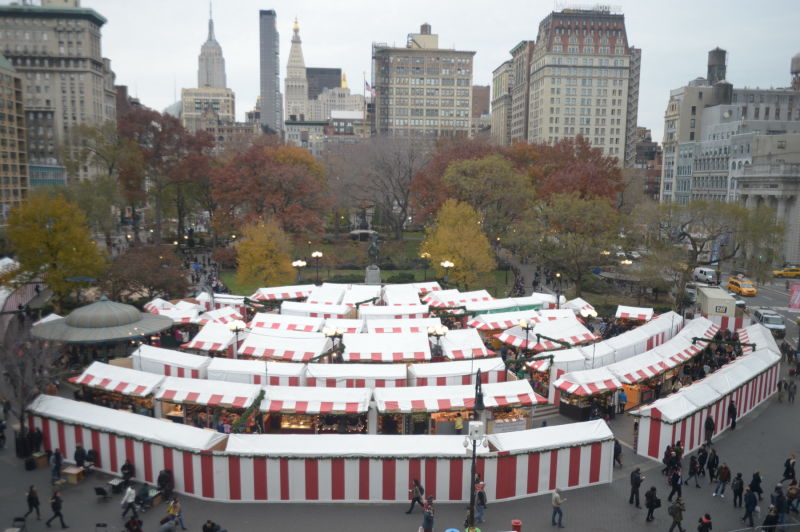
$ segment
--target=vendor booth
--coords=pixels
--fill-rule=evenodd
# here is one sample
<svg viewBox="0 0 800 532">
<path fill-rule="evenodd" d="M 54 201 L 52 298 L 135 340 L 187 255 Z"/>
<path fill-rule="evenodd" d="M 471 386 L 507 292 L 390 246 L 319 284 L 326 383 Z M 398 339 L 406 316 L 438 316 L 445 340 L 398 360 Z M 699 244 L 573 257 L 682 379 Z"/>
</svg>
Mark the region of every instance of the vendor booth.
<svg viewBox="0 0 800 532">
<path fill-rule="evenodd" d="M 330 350 L 332 345 L 331 340 L 318 333 L 299 333 L 303 336 L 288 334 L 295 331 L 274 331 L 278 334 L 286 334 L 281 336 L 266 333 L 262 333 L 251 333 L 238 350 L 239 356 L 295 362 L 307 362 Z"/>
<path fill-rule="evenodd" d="M 351 319 L 329 318 L 326 319 L 322 330 L 329 329 L 352 334 L 364 332 L 365 326 L 364 320 L 360 319 Z"/>
<path fill-rule="evenodd" d="M 142 343 L 130 356 L 133 369 L 161 375 L 206 379 L 207 375 L 206 369 L 210 361 L 208 357 L 150 346 Z"/>
<path fill-rule="evenodd" d="M 327 387 L 360 388 L 403 387 L 407 385 L 407 377 L 406 366 L 402 364 L 361 364 L 357 363 L 343 364 L 321 364 L 309 363 L 306 368 L 306 381 L 308 386 Z"/>
<path fill-rule="evenodd" d="M 428 318 L 429 314 L 429 309 L 428 305 L 415 304 L 417 305 L 368 306 L 363 306 L 359 308 L 358 313 L 359 318 L 368 320 L 373 319 L 411 319 Z"/>
<path fill-rule="evenodd" d="M 269 313 L 257 313 L 250 322 L 249 326 L 253 329 L 263 328 L 264 329 L 300 331 L 305 332 L 317 332 L 322 330 L 325 319 L 318 317 L 311 317 L 295 315 L 289 315 Z"/>
<path fill-rule="evenodd" d="M 225 307 L 204 312 L 195 318 L 194 323 L 200 325 L 204 325 L 211 322 L 223 324 L 227 324 L 235 321 L 244 319 L 244 315 L 235 308 L 233 307 Z"/>
<path fill-rule="evenodd" d="M 370 388 L 285 387 L 281 386 L 267 386 L 260 407 L 264 420 L 264 432 L 330 434 L 340 433 L 363 434 L 367 432 L 367 416 L 371 393 Z"/>
<path fill-rule="evenodd" d="M 649 350 L 665 342 L 677 334 L 682 328 L 684 324 L 684 319 L 677 313 L 670 311 L 669 312 L 659 315 L 638 328 L 639 331 L 645 334 L 648 338 L 646 349 Z"/>
<path fill-rule="evenodd" d="M 428 329 L 432 327 L 440 327 L 442 324 L 440 318 L 419 318 L 399 319 L 369 318 L 366 322 L 366 332 L 371 333 L 427 333 Z"/>
<path fill-rule="evenodd" d="M 619 361 L 645 352 L 647 349 L 649 337 L 646 333 L 638 328 L 635 328 L 601 342 L 614 351 L 614 361 Z"/>
<path fill-rule="evenodd" d="M 654 348 L 649 352 L 654 353 L 677 366 L 690 360 L 702 351 L 705 347 L 704 343 L 693 344 L 691 339 L 681 335 L 679 335 Z"/>
<path fill-rule="evenodd" d="M 248 336 L 248 331 L 241 331 L 238 334 L 230 329 L 228 325 L 214 322 L 210 322 L 203 326 L 194 338 L 181 346 L 181 348 L 207 352 L 210 356 L 220 356 L 235 357 L 236 351 L 236 345 L 237 338 L 240 346 Z"/>
<path fill-rule="evenodd" d="M 296 285 L 259 288 L 250 298 L 259 301 L 276 301 L 288 299 L 305 299 L 314 287 L 314 285 Z"/>
<path fill-rule="evenodd" d="M 196 305 L 192 306 L 173 307 L 159 308 L 153 308 L 148 312 L 171 318 L 176 325 L 183 324 L 196 323 L 199 313 L 199 306 Z"/>
<path fill-rule="evenodd" d="M 363 305 L 373 305 L 378 304 L 381 296 L 382 289 L 380 285 L 355 285 L 350 285 L 343 295 L 341 302 L 341 304 L 350 307 L 354 307 L 358 304 Z"/>
<path fill-rule="evenodd" d="M 481 383 L 503 382 L 516 379 L 508 371 L 502 359 L 498 357 L 492 358 L 483 358 L 434 363 L 412 364 L 408 366 L 409 384 L 413 386 L 438 386 L 475 384 L 475 379 L 478 371 L 481 370 Z"/>
<path fill-rule="evenodd" d="M 484 332 L 501 331 L 517 326 L 521 320 L 533 323 L 538 323 L 540 319 L 538 311 L 531 309 L 530 310 L 496 313 L 480 314 L 475 316 L 467 322 L 468 326 Z"/>
<path fill-rule="evenodd" d="M 379 430 L 385 434 L 397 433 L 410 434 L 455 434 L 457 418 L 461 418 L 462 426 L 467 427 L 466 423 L 474 414 L 475 385 L 455 385 L 451 386 L 415 386 L 404 388 L 376 388 L 373 393 L 379 416 Z M 526 380 L 482 384 L 483 399 L 486 409 L 488 433 L 509 431 L 530 428 L 534 405 L 546 402 L 544 398 L 534 393 Z"/>
<path fill-rule="evenodd" d="M 564 307 L 569 309 L 573 311 L 576 316 L 580 316 L 586 313 L 592 313 L 596 318 L 597 313 L 594 307 L 582 298 L 576 298 L 565 302 Z"/>
<path fill-rule="evenodd" d="M 554 382 L 554 387 L 560 390 L 559 405 L 559 412 L 572 419 L 581 420 L 586 420 L 594 414 L 601 418 L 607 415 L 613 418 L 615 401 L 614 396 L 616 391 L 623 386 L 616 377 L 605 367 L 592 369 L 566 373 Z"/>
<path fill-rule="evenodd" d="M 382 299 L 384 304 L 388 306 L 397 306 L 420 305 L 421 303 L 418 289 L 412 284 L 392 284 L 383 286 L 383 292 Z"/>
<path fill-rule="evenodd" d="M 531 330 L 525 330 L 519 324 L 495 336 L 499 341 L 524 349 L 539 351 L 546 351 L 563 348 L 561 344 L 545 338 L 540 338 L 537 342 L 537 335 L 545 336 L 571 345 L 575 345 L 592 341 L 597 338 L 577 320 L 572 312 L 568 310 L 570 318 L 546 319 L 537 323 L 532 323 Z"/>
<path fill-rule="evenodd" d="M 606 366 L 609 371 L 618 378 L 627 397 L 626 409 L 634 408 L 639 405 L 651 402 L 659 398 L 663 392 L 669 393 L 669 388 L 662 390 L 668 372 L 679 364 L 669 358 L 665 358 L 652 351 L 649 351 Z"/>
<path fill-rule="evenodd" d="M 341 341 L 344 348 L 342 358 L 344 362 L 382 362 L 387 363 L 428 361 L 431 357 L 430 346 L 427 333 L 388 334 L 374 333 L 365 333 L 361 334 L 344 334 Z"/>
<path fill-rule="evenodd" d="M 477 314 L 498 313 L 512 312 L 526 310 L 534 310 L 542 308 L 543 302 L 537 298 L 526 297 L 522 298 L 515 298 L 509 297 L 509 298 L 475 301 L 469 301 L 464 304 L 466 311 Z"/>
<path fill-rule="evenodd" d="M 467 329 L 456 329 L 448 330 L 444 336 L 440 337 L 430 337 L 431 346 L 440 346 L 442 351 L 443 356 L 450 360 L 460 360 L 493 356 L 495 353 L 486 348 L 477 330 L 469 328 Z"/>
<path fill-rule="evenodd" d="M 247 311 L 245 303 L 245 296 L 229 294 L 214 293 L 213 296 L 206 292 L 200 292 L 196 297 L 201 309 L 206 311 L 224 308 L 234 308 L 240 315 L 245 316 Z"/>
<path fill-rule="evenodd" d="M 153 417 L 154 413 L 153 395 L 165 378 L 161 375 L 97 362 L 93 363 L 71 381 L 82 387 L 83 397 L 88 402 L 120 410 L 125 410 Z"/>
<path fill-rule="evenodd" d="M 440 291 L 441 287 L 437 281 L 425 281 L 423 282 L 412 283 L 411 285 L 417 290 L 418 294 L 422 295 L 426 294 L 430 292 Z M 403 286 L 402 284 L 397 286 Z"/>
<path fill-rule="evenodd" d="M 281 315 L 300 316 L 325 319 L 332 318 L 351 318 L 355 317 L 355 311 L 350 307 L 345 305 L 315 302 L 304 302 L 284 301 L 281 305 Z"/>
<path fill-rule="evenodd" d="M 305 386 L 305 365 L 300 363 L 263 361 L 259 360 L 213 358 L 208 367 L 208 380 L 213 380 L 261 385 Z"/>
<path fill-rule="evenodd" d="M 307 297 L 307 302 L 312 304 L 335 305 L 340 305 L 344 296 L 344 294 L 350 285 L 346 284 L 328 283 L 323 283 L 322 285 L 314 286 Z"/>
<path fill-rule="evenodd" d="M 474 291 L 466 292 L 444 290 L 446 291 L 431 292 L 426 296 L 428 300 L 429 305 L 433 307 L 446 308 L 464 306 L 469 303 L 485 301 L 490 301 L 495 298 L 487 291 L 482 289 Z"/>
<path fill-rule="evenodd" d="M 156 398 L 161 404 L 162 417 L 175 422 L 205 428 L 213 428 L 219 431 L 228 433 L 238 418 L 261 394 L 262 388 L 256 385 L 233 382 L 166 377 L 159 387 Z"/>
<path fill-rule="evenodd" d="M 616 319 L 644 322 L 651 321 L 654 312 L 652 308 L 645 308 L 624 306 L 620 305 L 617 309 L 615 315 Z"/>
<path fill-rule="evenodd" d="M 530 371 L 530 381 L 533 388 L 536 392 L 548 398 L 548 402 L 552 404 L 558 404 L 559 399 L 558 390 L 552 385 L 559 377 L 568 372 L 582 370 L 587 368 L 584 348 L 577 347 L 548 352 L 550 356 L 528 361 L 526 365 Z"/>
</svg>

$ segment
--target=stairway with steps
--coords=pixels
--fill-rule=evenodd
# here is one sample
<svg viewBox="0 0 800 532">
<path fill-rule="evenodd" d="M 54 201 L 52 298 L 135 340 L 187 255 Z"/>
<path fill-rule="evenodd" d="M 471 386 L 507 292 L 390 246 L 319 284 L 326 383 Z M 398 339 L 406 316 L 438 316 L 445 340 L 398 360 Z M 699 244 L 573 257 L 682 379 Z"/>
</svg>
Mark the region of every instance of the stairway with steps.
<svg viewBox="0 0 800 532">
<path fill-rule="evenodd" d="M 537 405 L 534 410 L 534 414 L 531 418 L 535 421 L 544 419 L 558 415 L 558 405 L 545 404 L 543 405 Z M 538 426 L 538 423 L 534 423 L 534 426 Z"/>
</svg>

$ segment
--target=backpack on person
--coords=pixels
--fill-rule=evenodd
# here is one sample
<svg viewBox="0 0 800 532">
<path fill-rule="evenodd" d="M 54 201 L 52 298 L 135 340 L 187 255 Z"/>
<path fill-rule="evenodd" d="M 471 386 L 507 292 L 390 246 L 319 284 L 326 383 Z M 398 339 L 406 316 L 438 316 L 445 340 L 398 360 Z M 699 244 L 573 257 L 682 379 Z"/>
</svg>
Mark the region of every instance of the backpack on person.
<svg viewBox="0 0 800 532">
<path fill-rule="evenodd" d="M 731 483 L 731 487 L 734 492 L 742 492 L 744 487 L 743 479 L 739 477 L 735 477 Z"/>
</svg>

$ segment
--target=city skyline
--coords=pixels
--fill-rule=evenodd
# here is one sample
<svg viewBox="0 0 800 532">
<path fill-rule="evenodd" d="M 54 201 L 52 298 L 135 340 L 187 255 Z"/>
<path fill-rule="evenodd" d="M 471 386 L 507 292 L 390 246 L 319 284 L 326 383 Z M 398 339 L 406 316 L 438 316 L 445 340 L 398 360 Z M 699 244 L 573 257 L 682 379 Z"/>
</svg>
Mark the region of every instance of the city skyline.
<svg viewBox="0 0 800 532">
<path fill-rule="evenodd" d="M 238 119 L 254 106 L 258 90 L 258 9 L 276 9 L 280 39 L 281 82 L 285 77 L 294 17 L 299 19 L 307 67 L 343 68 L 355 93 L 363 92 L 362 71 L 370 80 L 372 42 L 403 46 L 406 36 L 427 21 L 439 35 L 442 47 L 476 51 L 473 81 L 475 85 L 490 85 L 492 70 L 509 57 L 508 51 L 523 39 L 535 39 L 540 21 L 553 11 L 567 5 L 516 1 L 503 2 L 498 9 L 487 11 L 478 2 L 441 2 L 434 4 L 415 1 L 383 5 L 379 11 L 367 1 L 349 1 L 346 8 L 307 1 L 262 3 L 248 0 L 235 2 L 218 0 L 214 4 L 215 34 L 225 53 L 228 84 L 237 94 Z M 789 84 L 789 62 L 800 46 L 790 32 L 775 31 L 792 27 L 792 17 L 800 23 L 800 16 L 788 0 L 772 2 L 767 10 L 743 2 L 698 4 L 685 1 L 671 3 L 668 10 L 629 1 L 620 2 L 631 44 L 643 50 L 638 124 L 653 130 L 654 140 L 662 141 L 663 117 L 670 91 L 705 73 L 707 51 L 717 46 L 728 50 L 728 79 L 737 86 L 781 87 Z M 83 0 L 82 7 L 92 7 L 109 20 L 103 29 L 103 55 L 110 58 L 119 84 L 124 84 L 147 105 L 161 111 L 180 97 L 180 88 L 195 86 L 197 49 L 206 40 L 208 24 L 208 3 L 197 0 L 177 0 L 166 4 L 152 0 L 142 0 L 135 11 L 123 0 Z M 173 20 L 181 20 L 181 32 L 174 32 Z M 149 39 L 141 39 L 141 27 L 148 28 Z M 480 18 L 468 15 L 479 8 L 482 12 Z M 453 17 L 454 9 L 463 15 Z"/>
</svg>

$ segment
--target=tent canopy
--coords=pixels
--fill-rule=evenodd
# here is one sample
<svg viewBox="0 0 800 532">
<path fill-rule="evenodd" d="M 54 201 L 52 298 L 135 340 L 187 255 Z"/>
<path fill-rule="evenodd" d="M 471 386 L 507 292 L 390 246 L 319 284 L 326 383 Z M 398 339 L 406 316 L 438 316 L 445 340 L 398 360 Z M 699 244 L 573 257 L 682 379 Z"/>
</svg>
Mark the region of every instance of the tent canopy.
<svg viewBox="0 0 800 532">
<path fill-rule="evenodd" d="M 544 358 L 527 362 L 526 365 L 534 371 L 543 372 L 548 371 L 552 364 L 566 371 L 575 371 L 585 369 L 586 365 L 585 348 L 575 347 L 573 348 L 560 350 L 547 353 L 553 357 L 552 361 L 548 358 Z"/>
<path fill-rule="evenodd" d="M 198 379 L 190 379 L 175 377 L 166 377 L 161 385 L 155 399 L 175 403 L 204 405 L 212 407 L 217 406 L 241 409 L 246 409 L 254 402 L 261 390 L 260 386 L 238 382 L 215 381 Z"/>
<path fill-rule="evenodd" d="M 572 311 L 567 309 L 569 318 L 548 319 L 532 324 L 532 328 L 528 331 L 517 325 L 501 333 L 494 335 L 501 341 L 525 349 L 531 349 L 542 351 L 563 348 L 561 344 L 542 338 L 537 343 L 537 334 L 559 340 L 574 345 L 591 341 L 597 338 L 576 319 Z M 539 311 L 543 313 L 548 311 Z"/>
<path fill-rule="evenodd" d="M 265 396 L 260 406 L 261 412 L 286 412 L 308 414 L 351 414 L 364 413 L 368 411 L 371 392 L 370 388 L 335 388 L 313 387 L 267 386 Z"/>
<path fill-rule="evenodd" d="M 676 366 L 676 362 L 662 357 L 651 351 L 650 351 L 614 363 L 607 366 L 607 369 L 619 379 L 619 381 L 625 384 L 634 384 L 654 377 Z"/>
<path fill-rule="evenodd" d="M 497 313 L 481 314 L 477 315 L 468 322 L 469 326 L 483 331 L 500 330 L 506 330 L 518 325 L 521 320 L 532 322 L 536 322 L 540 321 L 539 311 L 533 310 L 518 311 Z"/>
<path fill-rule="evenodd" d="M 702 351 L 704 346 L 700 344 L 696 345 L 691 344 L 691 340 L 682 335 L 678 335 L 656 347 L 650 351 L 667 360 L 669 360 L 677 365 L 692 358 Z"/>
<path fill-rule="evenodd" d="M 426 281 L 424 282 L 412 283 L 412 286 L 416 289 L 419 294 L 424 294 L 429 292 L 440 291 L 441 287 L 437 281 Z"/>
<path fill-rule="evenodd" d="M 328 318 L 324 322 L 323 329 L 326 328 L 340 329 L 346 333 L 359 333 L 363 332 L 365 327 L 364 320 L 358 319 Z"/>
<path fill-rule="evenodd" d="M 344 318 L 348 317 L 351 311 L 351 307 L 344 305 L 328 303 L 314 302 L 301 302 L 285 301 L 281 303 L 281 314 L 286 315 L 311 317 L 320 318 Z"/>
<path fill-rule="evenodd" d="M 414 364 L 408 365 L 408 371 L 409 375 L 419 378 L 429 378 L 457 376 L 476 374 L 479 369 L 484 373 L 495 371 L 506 372 L 506 365 L 500 357 L 493 357 L 491 358 L 483 358 L 472 360 L 462 360 L 434 363 Z"/>
<path fill-rule="evenodd" d="M 348 362 L 404 362 L 430 360 L 431 354 L 427 333 L 388 334 L 370 333 L 343 335 L 342 342 L 344 346 L 343 361 Z"/>
<path fill-rule="evenodd" d="M 183 348 L 214 352 L 222 351 L 226 349 L 234 343 L 236 339 L 236 333 L 230 330 L 226 324 L 214 322 L 210 322 L 205 325 L 200 330 L 190 342 L 182 345 Z M 247 330 L 238 333 L 238 337 L 240 341 L 246 338 L 248 334 Z"/>
<path fill-rule="evenodd" d="M 325 320 L 323 318 L 269 313 L 257 313 L 249 324 L 251 328 L 259 328 L 281 330 L 290 330 L 306 332 L 311 332 L 320 331 Z"/>
<path fill-rule="evenodd" d="M 226 324 L 238 320 L 242 320 L 243 316 L 238 311 L 235 307 L 223 307 L 218 309 L 210 310 L 196 317 L 194 323 L 202 325 L 212 322 Z"/>
<path fill-rule="evenodd" d="M 353 307 L 358 303 L 375 298 L 380 298 L 382 289 L 380 285 L 354 285 L 349 285 L 349 287 L 342 297 L 341 304 L 346 306 Z M 365 303 L 365 305 L 373 305 L 377 303 L 377 300 L 369 303 Z"/>
<path fill-rule="evenodd" d="M 414 304 L 416 305 L 364 306 L 360 307 L 358 314 L 360 318 L 369 320 L 372 319 L 389 319 L 428 318 L 428 305 Z"/>
<path fill-rule="evenodd" d="M 313 287 L 308 296 L 307 302 L 317 304 L 339 305 L 343 298 L 345 292 L 348 288 L 350 286 L 346 284 L 328 283 L 323 283 L 322 285 Z"/>
<path fill-rule="evenodd" d="M 138 365 L 142 371 L 154 372 L 161 373 L 161 366 L 166 365 L 182 367 L 188 369 L 195 369 L 199 370 L 208 366 L 211 359 L 207 357 L 173 350 L 150 346 L 146 344 L 142 344 L 137 350 L 132 353 L 131 357 L 134 361 L 134 365 Z"/>
<path fill-rule="evenodd" d="M 400 413 L 470 410 L 474 408 L 475 386 L 469 385 L 455 385 L 451 386 L 417 386 L 402 388 L 377 388 L 372 392 L 379 412 Z M 482 384 L 484 403 L 487 408 L 511 406 L 529 406 L 545 403 L 547 400 L 533 391 L 529 382 L 525 380 L 510 381 Z"/>
<path fill-rule="evenodd" d="M 307 365 L 307 375 L 309 378 L 326 379 L 377 379 L 394 380 L 407 378 L 406 366 L 402 364 L 362 364 L 358 363 L 344 364 L 327 364 L 311 363 Z"/>
<path fill-rule="evenodd" d="M 651 308 L 632 307 L 619 305 L 614 316 L 618 319 L 623 319 L 645 321 L 649 321 L 653 316 L 653 309 Z"/>
<path fill-rule="evenodd" d="M 500 452 L 506 452 L 511 454 L 537 452 L 578 446 L 601 441 L 613 440 L 614 436 L 607 424 L 602 419 L 583 422 L 550 426 L 534 429 L 492 434 L 488 438 L 493 448 Z"/>
<path fill-rule="evenodd" d="M 582 298 L 576 298 L 566 302 L 565 307 L 573 311 L 575 314 L 580 316 L 582 311 L 591 312 L 597 313 L 594 307 Z"/>
<path fill-rule="evenodd" d="M 163 381 L 165 376 L 107 364 L 95 361 L 83 371 L 81 375 L 74 379 L 75 383 L 85 386 L 126 395 L 143 397 L 151 395 Z"/>
<path fill-rule="evenodd" d="M 412 284 L 399 284 L 397 285 L 386 285 L 383 289 L 383 301 L 388 306 L 417 305 L 421 304 L 418 289 Z"/>
<path fill-rule="evenodd" d="M 582 396 L 589 396 L 613 391 L 622 387 L 618 379 L 609 371 L 607 367 L 598 368 L 567 373 L 554 382 L 555 387 L 566 393 Z"/>
<path fill-rule="evenodd" d="M 259 288 L 250 298 L 260 301 L 272 300 L 297 299 L 306 298 L 315 285 L 297 285 L 283 286 Z"/>
<path fill-rule="evenodd" d="M 253 333 L 249 335 L 237 352 L 244 356 L 296 362 L 306 362 L 329 350 L 331 346 L 331 341 L 323 336 L 316 337 L 300 338 Z"/>
<path fill-rule="evenodd" d="M 451 360 L 459 360 L 488 357 L 495 353 L 486 348 L 477 330 L 471 329 L 456 329 L 450 330 L 442 337 L 438 340 L 432 337 L 430 340 L 433 345 L 440 340 L 443 353 L 445 357 Z"/>
<path fill-rule="evenodd" d="M 434 327 L 441 326 L 441 318 L 420 318 L 398 319 L 369 318 L 366 324 L 368 333 L 427 333 L 429 327 Z"/>
</svg>

